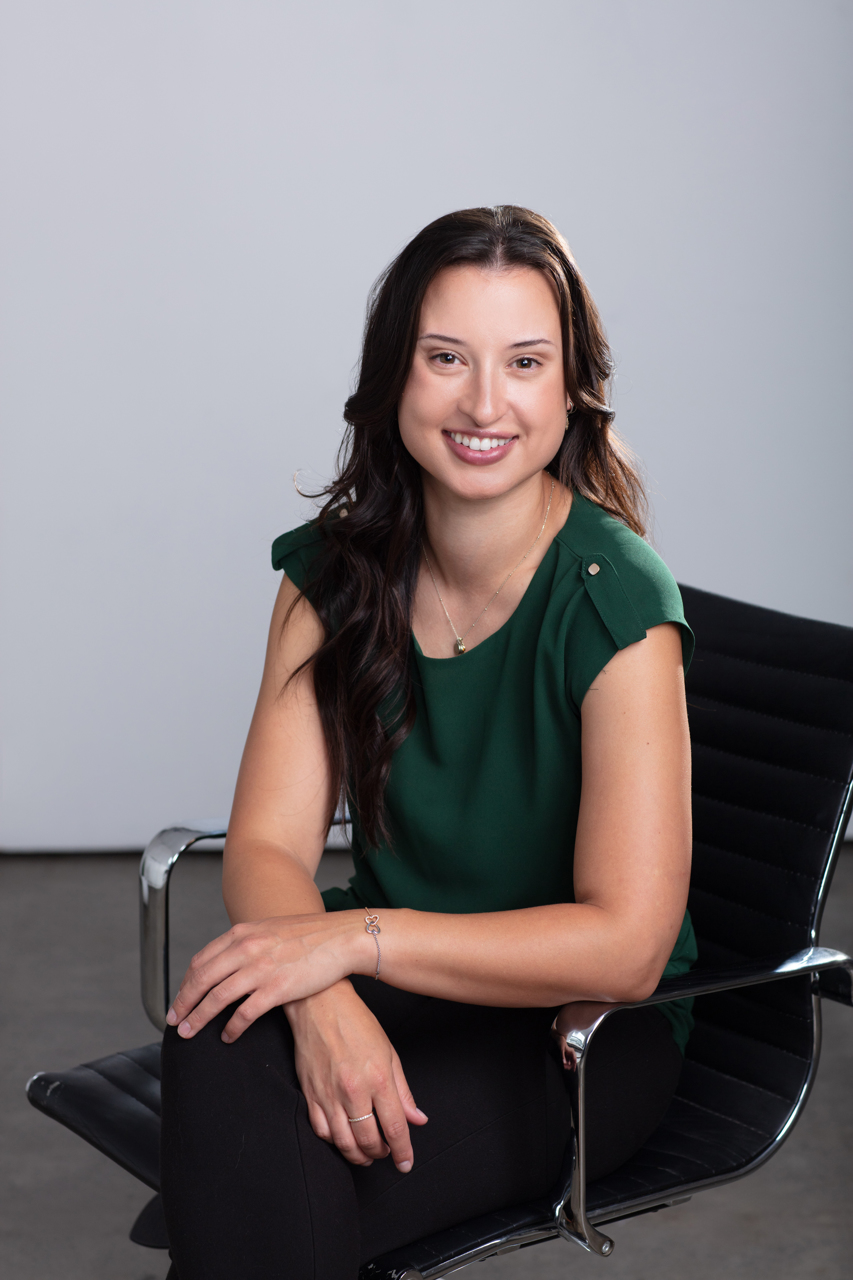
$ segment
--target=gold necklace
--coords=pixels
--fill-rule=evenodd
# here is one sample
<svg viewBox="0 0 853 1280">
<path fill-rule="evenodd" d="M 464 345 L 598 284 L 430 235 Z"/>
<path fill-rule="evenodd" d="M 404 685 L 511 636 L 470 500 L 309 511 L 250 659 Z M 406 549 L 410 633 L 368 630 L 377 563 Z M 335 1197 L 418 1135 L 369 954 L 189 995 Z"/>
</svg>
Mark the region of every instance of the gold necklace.
<svg viewBox="0 0 853 1280">
<path fill-rule="evenodd" d="M 472 623 L 463 636 L 459 634 L 450 616 L 439 590 L 426 549 L 426 545 L 422 543 L 423 554 L 437 595 L 455 637 L 454 649 L 457 656 L 464 654 L 467 650 L 464 640 L 484 615 L 508 581 L 534 550 L 544 532 L 550 512 L 555 484 L 552 476 L 548 503 L 544 520 L 535 540 L 511 571 L 507 575 L 488 602 Z"/>
</svg>

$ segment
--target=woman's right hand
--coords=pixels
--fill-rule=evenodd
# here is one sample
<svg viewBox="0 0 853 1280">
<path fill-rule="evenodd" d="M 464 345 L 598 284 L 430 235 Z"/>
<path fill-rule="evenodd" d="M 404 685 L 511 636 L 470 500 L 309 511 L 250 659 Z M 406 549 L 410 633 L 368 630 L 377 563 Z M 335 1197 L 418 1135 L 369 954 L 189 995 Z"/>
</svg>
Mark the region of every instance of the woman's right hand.
<svg viewBox="0 0 853 1280">
<path fill-rule="evenodd" d="M 313 1129 L 319 1137 L 337 1146 L 346 1159 L 357 1165 L 369 1165 L 375 1159 L 391 1154 L 397 1169 L 405 1173 L 412 1169 L 413 1155 L 408 1126 L 426 1124 L 427 1116 L 417 1107 L 408 1086 L 398 1056 L 378 1021 L 346 979 L 323 991 L 284 1007 L 294 1035 L 296 1067 Z M 351 1124 L 350 1117 L 371 1117 Z"/>
</svg>

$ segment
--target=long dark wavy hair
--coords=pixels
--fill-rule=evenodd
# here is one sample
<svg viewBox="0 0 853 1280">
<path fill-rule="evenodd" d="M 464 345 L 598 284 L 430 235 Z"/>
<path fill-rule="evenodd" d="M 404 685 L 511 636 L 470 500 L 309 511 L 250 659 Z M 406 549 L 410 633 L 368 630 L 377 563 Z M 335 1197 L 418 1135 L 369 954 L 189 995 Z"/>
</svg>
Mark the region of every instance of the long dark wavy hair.
<svg viewBox="0 0 853 1280">
<path fill-rule="evenodd" d="M 559 305 L 566 390 L 572 405 L 570 425 L 547 471 L 565 486 L 593 500 L 641 536 L 645 533 L 645 500 L 641 481 L 612 429 L 613 414 L 606 395 L 613 364 L 599 315 L 565 240 L 547 219 L 522 207 L 507 205 L 458 211 L 439 218 L 417 234 L 380 276 L 369 297 L 357 387 L 344 406 L 347 430 L 339 452 L 336 479 L 317 496 L 325 499 L 317 521 L 325 536 L 305 587 L 324 628 L 324 642 L 309 662 L 327 746 L 336 805 L 346 796 L 370 847 L 390 838 L 383 803 L 393 755 L 414 723 L 411 617 L 425 523 L 420 468 L 402 444 L 396 413 L 413 360 L 422 303 L 429 284 L 442 269 L 467 263 L 490 269 L 526 267 L 542 271 L 552 283 Z"/>
</svg>

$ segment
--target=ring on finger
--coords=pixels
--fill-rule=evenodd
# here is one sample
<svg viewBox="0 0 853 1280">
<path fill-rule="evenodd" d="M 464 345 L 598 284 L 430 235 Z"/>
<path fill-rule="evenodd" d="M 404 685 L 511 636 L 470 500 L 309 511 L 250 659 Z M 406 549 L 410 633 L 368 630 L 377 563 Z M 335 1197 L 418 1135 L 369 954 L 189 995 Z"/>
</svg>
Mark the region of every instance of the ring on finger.
<svg viewBox="0 0 853 1280">
<path fill-rule="evenodd" d="M 374 1114 L 372 1110 L 371 1112 L 365 1115 L 355 1118 L 347 1117 L 350 1124 L 358 1123 L 369 1119 L 373 1118 Z"/>
</svg>

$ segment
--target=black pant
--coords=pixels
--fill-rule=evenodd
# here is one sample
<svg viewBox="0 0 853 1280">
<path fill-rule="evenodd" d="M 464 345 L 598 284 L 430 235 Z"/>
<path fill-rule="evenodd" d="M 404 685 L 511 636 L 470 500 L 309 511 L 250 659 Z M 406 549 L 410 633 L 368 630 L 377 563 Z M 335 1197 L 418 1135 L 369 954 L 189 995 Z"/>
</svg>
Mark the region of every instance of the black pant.
<svg viewBox="0 0 853 1280">
<path fill-rule="evenodd" d="M 360 1262 L 466 1219 L 547 1194 L 558 1178 L 570 1122 L 563 1070 L 547 1033 L 556 1010 L 482 1008 L 415 995 L 357 976 L 354 985 L 394 1043 L 417 1104 L 429 1115 L 429 1124 L 411 1129 L 415 1166 L 409 1174 L 398 1173 L 389 1156 L 365 1168 L 353 1166 L 312 1131 L 295 1071 L 292 1034 L 284 1014 L 277 1010 L 256 1021 L 233 1046 L 219 1040 L 229 1009 L 189 1042 L 168 1029 L 162 1047 L 162 1192 L 175 1276 L 183 1280 L 355 1280 Z M 667 1022 L 656 1009 L 626 1011 L 607 1020 L 590 1049 L 587 1101 L 589 1177 L 592 1181 L 624 1163 L 656 1128 L 676 1087 L 682 1063 Z"/>
</svg>

